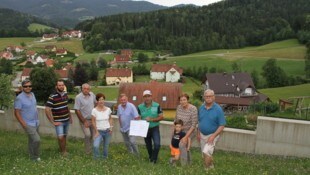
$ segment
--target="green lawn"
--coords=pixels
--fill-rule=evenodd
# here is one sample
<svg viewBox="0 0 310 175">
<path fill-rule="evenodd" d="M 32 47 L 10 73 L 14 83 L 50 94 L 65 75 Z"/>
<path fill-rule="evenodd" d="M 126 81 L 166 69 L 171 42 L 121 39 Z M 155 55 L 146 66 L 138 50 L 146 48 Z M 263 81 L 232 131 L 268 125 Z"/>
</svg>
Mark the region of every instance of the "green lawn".
<svg viewBox="0 0 310 175">
<path fill-rule="evenodd" d="M 7 46 L 12 45 L 19 45 L 23 42 L 27 44 L 31 44 L 32 43 L 36 40 L 39 40 L 36 38 L 24 37 L 21 37 L 17 38 L 0 38 L 0 50 L 2 50 L 6 48 Z"/>
<path fill-rule="evenodd" d="M 169 156 L 170 152 L 168 146 L 162 146 L 159 155 L 158 163 L 154 165 L 148 162 L 147 153 L 144 145 L 139 145 L 140 155 L 139 159 L 128 154 L 124 144 L 118 144 L 114 143 L 110 144 L 109 155 L 109 159 L 97 161 L 93 160 L 91 155 L 84 155 L 84 148 L 82 139 L 68 139 L 68 145 L 69 157 L 63 158 L 59 155 L 57 142 L 55 138 L 47 136 L 41 136 L 41 162 L 34 163 L 28 159 L 27 151 L 27 136 L 23 133 L 9 132 L 0 130 L 0 139 L 1 145 L 0 153 L 1 157 L 0 170 L 2 175 L 11 174 L 17 175 L 22 174 L 103 174 L 119 175 L 123 174 L 142 175 L 155 175 L 160 174 L 164 175 L 171 174 L 206 174 L 202 162 L 201 154 L 198 148 L 192 148 L 192 165 L 185 167 L 178 166 L 173 167 L 168 164 Z M 207 172 L 207 174 L 225 174 L 229 175 L 242 174 L 246 175 L 251 174 L 265 175 L 282 174 L 308 174 L 310 171 L 310 158 L 282 157 L 278 156 L 256 155 L 222 151 L 216 150 L 214 155 L 215 169 Z"/>
</svg>

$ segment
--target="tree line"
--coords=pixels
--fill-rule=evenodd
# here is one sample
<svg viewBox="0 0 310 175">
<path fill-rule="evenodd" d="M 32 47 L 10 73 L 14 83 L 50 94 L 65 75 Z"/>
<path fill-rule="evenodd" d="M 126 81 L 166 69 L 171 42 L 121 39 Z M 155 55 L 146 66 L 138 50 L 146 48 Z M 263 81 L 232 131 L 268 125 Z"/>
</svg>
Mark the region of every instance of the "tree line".
<svg viewBox="0 0 310 175">
<path fill-rule="evenodd" d="M 300 41 L 305 41 L 310 40 L 310 32 L 305 27 L 306 20 L 310 20 L 307 14 L 310 10 L 310 2 L 307 0 L 281 0 L 277 1 L 261 0 L 226 0 L 208 6 L 198 7 L 188 6 L 144 13 L 132 13 L 103 17 L 83 22 L 77 25 L 75 29 L 80 29 L 88 33 L 83 41 L 83 46 L 86 51 L 92 52 L 100 50 L 125 48 L 140 49 L 171 50 L 174 55 L 179 55 L 201 51 L 224 48 L 227 49 L 249 46 L 261 45 L 279 40 L 298 37 Z"/>
</svg>

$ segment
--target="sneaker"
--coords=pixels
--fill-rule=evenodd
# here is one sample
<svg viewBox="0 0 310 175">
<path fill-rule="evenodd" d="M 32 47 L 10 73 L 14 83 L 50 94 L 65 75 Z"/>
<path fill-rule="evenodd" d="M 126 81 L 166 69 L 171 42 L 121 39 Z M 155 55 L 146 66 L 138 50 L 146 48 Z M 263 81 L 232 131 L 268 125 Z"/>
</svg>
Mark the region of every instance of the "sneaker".
<svg viewBox="0 0 310 175">
<path fill-rule="evenodd" d="M 40 158 L 36 158 L 32 160 L 35 162 L 40 162 L 42 160 Z"/>
</svg>

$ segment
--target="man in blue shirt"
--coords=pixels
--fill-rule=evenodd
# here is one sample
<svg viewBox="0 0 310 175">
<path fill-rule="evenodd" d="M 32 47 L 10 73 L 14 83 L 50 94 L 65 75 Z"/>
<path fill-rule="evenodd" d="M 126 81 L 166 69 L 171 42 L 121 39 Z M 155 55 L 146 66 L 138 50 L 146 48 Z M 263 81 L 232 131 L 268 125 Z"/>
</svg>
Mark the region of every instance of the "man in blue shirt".
<svg viewBox="0 0 310 175">
<path fill-rule="evenodd" d="M 212 155 L 214 150 L 215 145 L 218 139 L 220 134 L 223 130 L 226 124 L 226 119 L 225 121 L 224 113 L 222 109 L 215 101 L 214 91 L 209 89 L 204 92 L 204 97 L 205 103 L 199 108 L 198 117 L 198 128 L 200 132 L 198 132 L 198 136 L 200 140 L 201 148 L 203 155 L 204 159 L 204 163 L 206 167 L 206 169 L 214 168 Z"/>
<path fill-rule="evenodd" d="M 138 148 L 136 144 L 135 137 L 129 135 L 130 124 L 131 120 L 136 120 L 140 119 L 138 112 L 136 108 L 132 103 L 128 102 L 128 96 L 127 98 L 126 94 L 120 94 L 120 95 L 119 99 L 120 103 L 118 106 L 117 115 L 119 118 L 120 128 L 120 132 L 121 132 L 126 146 L 128 151 L 136 155 L 140 155 L 139 154 Z"/>
<path fill-rule="evenodd" d="M 28 136 L 28 149 L 30 156 L 31 159 L 35 161 L 40 161 L 39 153 L 40 141 L 40 137 L 38 132 L 39 130 L 39 123 L 36 99 L 34 95 L 31 91 L 32 90 L 32 86 L 31 81 L 27 79 L 22 82 L 22 91 L 16 98 L 14 104 L 14 112 L 15 116 L 27 134 Z"/>
</svg>

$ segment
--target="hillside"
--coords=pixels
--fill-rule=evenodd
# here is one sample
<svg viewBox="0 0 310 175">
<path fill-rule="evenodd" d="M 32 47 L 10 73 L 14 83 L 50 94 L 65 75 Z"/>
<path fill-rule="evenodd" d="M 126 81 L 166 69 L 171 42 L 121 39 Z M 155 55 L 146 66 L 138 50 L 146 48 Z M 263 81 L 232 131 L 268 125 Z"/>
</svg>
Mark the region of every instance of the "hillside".
<svg viewBox="0 0 310 175">
<path fill-rule="evenodd" d="M 300 31 L 304 31 L 309 32 L 306 27 L 306 19 L 310 9 L 310 1 L 306 0 L 281 0 L 277 1 L 261 0 L 228 0 L 201 7 L 191 7 L 171 8 L 153 12 L 125 14 L 111 16 L 98 18 L 80 23 L 76 28 L 81 29 L 89 33 L 83 43 L 84 48 L 90 52 L 101 50 L 110 49 L 127 48 L 140 49 L 171 50 L 174 55 L 180 55 L 197 52 L 205 50 L 241 48 L 247 46 L 254 46 L 261 45 L 276 41 L 293 38 L 297 37 Z"/>
<path fill-rule="evenodd" d="M 25 0 L 0 0 L 0 7 L 3 7 L 12 9 L 31 14 L 35 16 L 41 17 L 49 20 L 61 26 L 68 27 L 74 27 L 77 23 L 82 21 L 86 19 L 93 19 L 94 17 L 103 16 L 122 13 L 127 12 L 139 12 L 156 10 L 165 8 L 165 7 L 157 5 L 144 1 L 134 1 L 112 0 L 52 0 L 27 0 L 27 3 L 24 4 Z"/>
<path fill-rule="evenodd" d="M 13 37 L 37 36 L 42 34 L 39 34 L 45 30 L 38 31 L 40 30 L 38 30 L 32 31 L 27 28 L 33 23 L 47 27 L 50 26 L 56 27 L 57 26 L 47 21 L 43 21 L 43 19 L 38 18 L 31 15 L 19 12 L 9 9 L 0 8 L 0 37 L 10 37 L 15 36 Z M 50 27 L 48 30 L 51 29 Z"/>
</svg>

